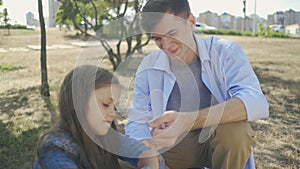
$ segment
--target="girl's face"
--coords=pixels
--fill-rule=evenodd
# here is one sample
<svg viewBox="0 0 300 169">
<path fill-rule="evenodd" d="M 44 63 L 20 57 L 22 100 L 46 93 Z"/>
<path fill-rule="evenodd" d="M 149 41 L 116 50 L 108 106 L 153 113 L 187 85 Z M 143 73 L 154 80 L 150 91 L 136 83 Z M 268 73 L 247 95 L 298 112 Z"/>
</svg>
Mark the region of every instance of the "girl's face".
<svg viewBox="0 0 300 169">
<path fill-rule="evenodd" d="M 87 121 L 89 126 L 96 135 L 103 135 L 107 134 L 116 115 L 116 106 L 118 105 L 120 96 L 120 86 L 116 84 L 113 84 L 96 89 L 91 95 L 89 99 L 88 104 Z"/>
</svg>

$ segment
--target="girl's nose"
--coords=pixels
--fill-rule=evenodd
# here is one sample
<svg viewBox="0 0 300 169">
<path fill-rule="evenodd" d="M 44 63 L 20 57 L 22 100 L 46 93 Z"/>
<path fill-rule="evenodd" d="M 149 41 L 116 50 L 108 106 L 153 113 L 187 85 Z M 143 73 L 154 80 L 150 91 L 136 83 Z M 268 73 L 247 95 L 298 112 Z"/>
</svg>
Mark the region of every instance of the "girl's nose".
<svg viewBox="0 0 300 169">
<path fill-rule="evenodd" d="M 108 114 L 109 117 L 113 117 L 113 119 L 116 115 L 116 111 L 117 112 L 116 108 L 113 108 Z"/>
<path fill-rule="evenodd" d="M 172 40 L 171 39 L 167 37 L 163 37 L 162 39 L 161 46 L 163 50 L 168 50 L 172 44 Z"/>
</svg>

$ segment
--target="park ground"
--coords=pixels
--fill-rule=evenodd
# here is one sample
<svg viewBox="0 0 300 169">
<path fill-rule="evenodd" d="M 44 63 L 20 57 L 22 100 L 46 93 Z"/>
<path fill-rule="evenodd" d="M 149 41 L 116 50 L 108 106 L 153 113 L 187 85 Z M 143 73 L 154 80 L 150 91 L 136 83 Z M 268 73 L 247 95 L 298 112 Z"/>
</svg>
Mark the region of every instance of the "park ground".
<svg viewBox="0 0 300 169">
<path fill-rule="evenodd" d="M 8 36 L 6 30 L 0 30 L 0 132 L 0 168 L 13 169 L 27 169 L 31 168 L 31 164 L 36 144 L 41 133 L 53 126 L 57 118 L 57 96 L 60 85 L 65 74 L 78 64 L 79 56 L 89 49 L 76 46 L 70 44 L 76 42 L 80 43 L 86 40 L 76 36 L 74 31 L 68 32 L 61 31 L 53 29 L 47 31 L 47 44 L 49 48 L 47 52 L 48 77 L 51 95 L 50 97 L 43 97 L 39 94 L 40 82 L 40 54 L 39 50 L 29 49 L 27 45 L 38 46 L 40 43 L 40 36 L 39 31 L 27 30 L 11 30 L 11 35 Z M 219 37 L 237 41 L 243 48 L 261 83 L 262 89 L 267 98 L 270 105 L 270 118 L 250 122 L 256 132 L 256 139 L 257 143 L 254 147 L 255 159 L 257 169 L 276 168 L 299 169 L 300 163 L 300 105 L 300 39 L 293 39 L 263 38 L 235 36 L 219 36 Z M 101 61 L 101 66 L 111 69 L 109 62 L 105 59 Z M 153 49 L 153 43 L 145 48 L 146 52 Z M 122 124 L 123 120 L 118 122 Z"/>
</svg>

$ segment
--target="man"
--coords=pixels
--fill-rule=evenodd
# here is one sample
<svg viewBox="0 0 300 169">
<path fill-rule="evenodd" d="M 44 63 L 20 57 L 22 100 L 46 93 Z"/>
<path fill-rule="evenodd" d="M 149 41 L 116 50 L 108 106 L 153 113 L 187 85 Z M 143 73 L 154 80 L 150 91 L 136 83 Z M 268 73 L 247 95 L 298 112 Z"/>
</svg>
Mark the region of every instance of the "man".
<svg viewBox="0 0 300 169">
<path fill-rule="evenodd" d="M 195 19 L 192 14 L 187 0 L 149 0 L 142 9 L 142 26 L 146 31 L 151 33 L 152 38 L 160 50 L 156 51 L 145 57 L 137 71 L 134 86 L 132 101 L 132 106 L 128 109 L 129 120 L 125 128 L 126 134 L 141 141 L 147 145 L 159 149 L 170 147 L 162 151 L 167 166 L 171 168 L 197 168 L 206 167 L 214 169 L 224 168 L 233 169 L 245 168 L 251 154 L 251 148 L 254 144 L 252 128 L 248 122 L 261 118 L 266 118 L 269 114 L 267 101 L 261 90 L 259 82 L 242 49 L 237 43 L 212 37 L 206 39 L 200 38 L 192 32 L 195 23 Z"/>
</svg>

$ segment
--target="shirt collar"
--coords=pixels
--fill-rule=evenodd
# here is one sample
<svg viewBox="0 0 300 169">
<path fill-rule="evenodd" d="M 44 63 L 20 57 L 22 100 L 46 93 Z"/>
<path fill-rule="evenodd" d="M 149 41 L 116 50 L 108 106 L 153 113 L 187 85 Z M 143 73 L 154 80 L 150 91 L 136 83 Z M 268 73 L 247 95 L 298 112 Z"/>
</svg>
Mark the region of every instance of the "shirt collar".
<svg viewBox="0 0 300 169">
<path fill-rule="evenodd" d="M 203 38 L 198 37 L 196 34 L 193 34 L 194 38 L 196 42 L 198 51 L 198 55 L 201 61 L 202 62 L 207 60 L 210 61 L 210 58 L 208 52 L 208 48 L 205 43 L 205 39 Z"/>
<path fill-rule="evenodd" d="M 168 57 L 166 53 L 161 50 L 159 50 L 158 53 L 157 61 L 155 63 L 154 68 L 159 69 L 165 71 L 167 71 L 169 73 L 171 72 L 170 65 L 169 57 Z"/>
</svg>

